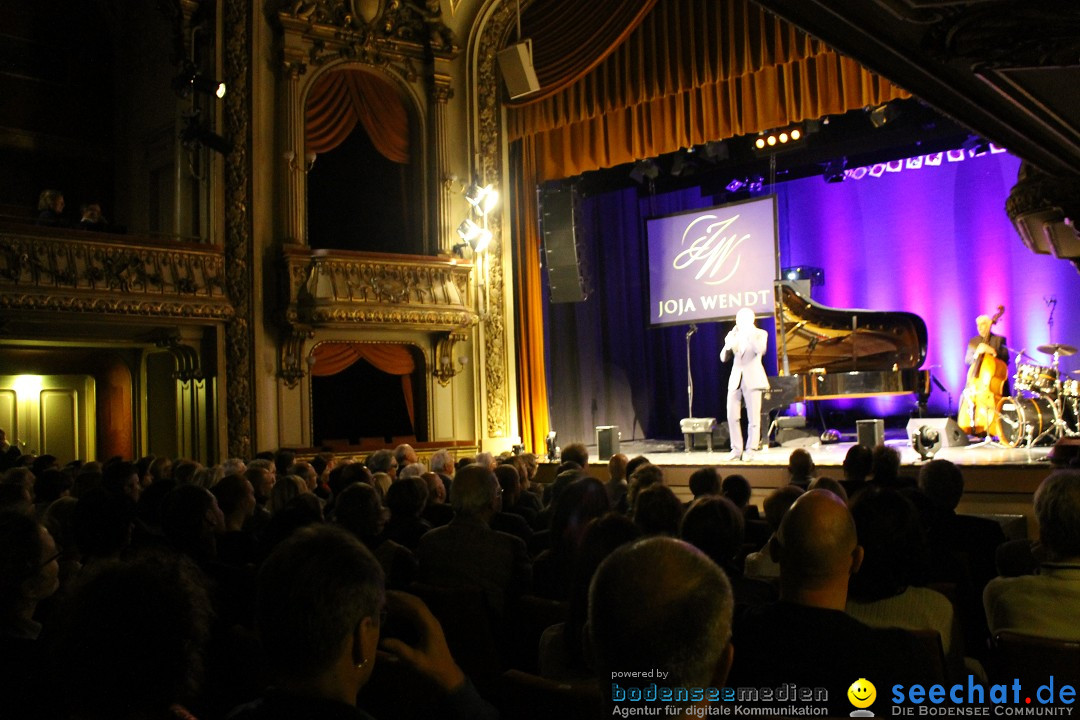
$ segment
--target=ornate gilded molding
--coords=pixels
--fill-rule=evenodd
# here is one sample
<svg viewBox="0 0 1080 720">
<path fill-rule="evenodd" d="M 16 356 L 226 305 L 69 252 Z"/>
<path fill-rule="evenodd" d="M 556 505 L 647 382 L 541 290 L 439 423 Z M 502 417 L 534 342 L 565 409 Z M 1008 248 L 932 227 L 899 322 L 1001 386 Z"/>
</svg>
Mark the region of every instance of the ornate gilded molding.
<svg viewBox="0 0 1080 720">
<path fill-rule="evenodd" d="M 951 8 L 942 14 L 925 38 L 924 43 L 928 50 L 944 62 L 960 60 L 969 62 L 973 67 L 994 68 L 1045 67 L 1075 65 L 1080 54 L 1080 7 L 1069 3 L 1041 4 L 1020 0 L 1004 3 L 971 2 L 967 7 Z"/>
<path fill-rule="evenodd" d="M 303 357 L 303 349 L 305 341 L 314 337 L 314 333 L 310 328 L 300 327 L 292 327 L 285 332 L 280 344 L 280 367 L 278 375 L 289 389 L 295 388 L 303 376 L 309 372 Z"/>
<path fill-rule="evenodd" d="M 177 368 L 173 373 L 173 378 L 182 382 L 187 382 L 204 378 L 199 354 L 197 349 L 189 345 L 184 344 L 175 333 L 163 333 L 155 342 L 156 346 L 167 350 L 176 360 Z"/>
<path fill-rule="evenodd" d="M 225 230 L 226 290 L 233 303 L 235 314 L 225 331 L 226 384 L 225 389 L 228 443 L 228 455 L 234 457 L 251 457 L 254 420 L 254 372 L 253 343 L 254 311 L 251 298 L 253 257 L 251 220 L 247 205 L 251 198 L 250 61 L 253 50 L 248 25 L 253 6 L 244 0 L 226 0 L 223 10 L 224 74 L 229 90 L 225 98 L 224 116 L 227 133 L 235 145 L 225 160 Z"/>
<path fill-rule="evenodd" d="M 495 212 L 488 216 L 488 229 L 494 234 L 487 250 L 488 256 L 497 260 L 489 263 L 487 282 L 490 313 L 484 320 L 484 356 L 486 419 L 486 432 L 489 437 L 508 436 L 510 426 L 507 377 L 507 363 L 504 305 L 504 285 L 502 255 L 502 212 Z M 478 45 L 477 56 L 478 60 L 476 88 L 479 138 L 478 154 L 480 175 L 484 182 L 502 186 L 501 169 L 502 128 L 499 101 L 499 74 L 496 68 L 496 53 L 502 48 L 509 28 L 515 17 L 513 3 L 502 2 L 495 10 L 483 29 Z"/>
<path fill-rule="evenodd" d="M 330 50 L 330 54 L 345 52 L 349 58 L 363 59 L 380 55 L 379 42 L 402 42 L 425 46 L 434 52 L 449 52 L 454 50 L 456 43 L 453 33 L 442 20 L 440 0 L 386 0 L 382 14 L 368 22 L 363 16 L 362 9 L 356 0 L 280 0 L 278 14 L 280 19 L 299 25 L 306 25 L 311 32 L 326 35 L 342 47 Z M 323 56 L 324 47 L 312 59 Z"/>
<path fill-rule="evenodd" d="M 455 343 L 467 340 L 467 334 L 463 332 L 446 332 L 440 337 L 436 346 L 435 362 L 431 373 L 443 387 L 447 386 L 453 378 L 463 370 L 467 361 L 466 356 L 456 360 L 453 351 Z"/>
<path fill-rule="evenodd" d="M 284 321 L 289 328 L 343 325 L 384 327 L 388 325 L 434 331 L 450 331 L 475 325 L 477 318 L 470 282 L 471 265 L 440 258 L 421 256 L 400 256 L 342 251 L 313 251 L 295 246 L 286 250 L 284 255 L 287 293 Z"/>
<path fill-rule="evenodd" d="M 213 246 L 117 239 L 110 241 L 80 233 L 69 236 L 0 232 L 0 308 L 151 316 L 171 318 L 198 318 L 228 320 L 234 311 L 225 293 L 225 258 L 221 249 Z"/>
</svg>

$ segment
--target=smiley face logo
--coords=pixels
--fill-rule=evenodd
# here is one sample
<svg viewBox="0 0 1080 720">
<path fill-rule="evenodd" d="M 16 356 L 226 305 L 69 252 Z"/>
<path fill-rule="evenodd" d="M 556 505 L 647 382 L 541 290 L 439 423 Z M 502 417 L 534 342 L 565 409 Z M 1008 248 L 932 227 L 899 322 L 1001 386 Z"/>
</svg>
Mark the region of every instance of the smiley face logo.
<svg viewBox="0 0 1080 720">
<path fill-rule="evenodd" d="M 874 685 L 864 678 L 860 678 L 849 687 L 847 694 L 849 700 L 854 707 L 864 709 L 873 704 L 876 698 L 876 689 Z"/>
</svg>

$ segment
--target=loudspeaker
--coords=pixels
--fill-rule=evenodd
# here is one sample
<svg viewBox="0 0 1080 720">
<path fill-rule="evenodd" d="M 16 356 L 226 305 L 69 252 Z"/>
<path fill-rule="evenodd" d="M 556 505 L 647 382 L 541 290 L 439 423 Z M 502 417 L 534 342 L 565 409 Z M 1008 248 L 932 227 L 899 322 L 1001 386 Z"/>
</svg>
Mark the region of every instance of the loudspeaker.
<svg viewBox="0 0 1080 720">
<path fill-rule="evenodd" d="M 510 98 L 514 99 L 539 91 L 540 85 L 532 62 L 531 39 L 511 45 L 497 53 L 497 59 Z"/>
<path fill-rule="evenodd" d="M 621 437 L 618 426 L 596 426 L 595 430 L 596 434 L 599 460 L 608 460 L 615 454 L 620 453 L 620 441 Z"/>
<path fill-rule="evenodd" d="M 860 420 L 856 422 L 857 430 L 857 444 L 871 449 L 884 443 L 884 420 L 880 419 L 873 419 L 871 420 Z"/>
<path fill-rule="evenodd" d="M 920 429 L 925 426 L 937 430 L 939 434 L 942 447 L 959 447 L 969 445 L 969 440 L 967 435 L 952 418 L 911 418 L 907 424 L 906 433 L 909 443 L 913 434 L 918 433 Z"/>
<path fill-rule="evenodd" d="M 578 198 L 574 188 L 561 188 L 544 189 L 541 198 L 541 216 L 548 281 L 552 303 L 568 303 L 585 301 L 586 295 L 579 260 L 576 234 Z"/>
</svg>

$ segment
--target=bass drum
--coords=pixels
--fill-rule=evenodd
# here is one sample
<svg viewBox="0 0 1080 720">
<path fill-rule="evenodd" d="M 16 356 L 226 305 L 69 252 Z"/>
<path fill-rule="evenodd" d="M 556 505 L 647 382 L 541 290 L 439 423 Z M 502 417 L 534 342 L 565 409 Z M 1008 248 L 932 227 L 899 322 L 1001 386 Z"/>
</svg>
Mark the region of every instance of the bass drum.
<svg viewBox="0 0 1080 720">
<path fill-rule="evenodd" d="M 997 410 L 1001 431 L 1001 442 L 1012 447 L 1019 447 L 1027 443 L 1029 439 L 1034 439 L 1053 426 L 1057 417 L 1057 409 L 1053 403 L 1042 397 L 1022 397 L 1003 397 L 998 403 Z M 1045 439 L 1054 440 L 1049 434 Z"/>
</svg>

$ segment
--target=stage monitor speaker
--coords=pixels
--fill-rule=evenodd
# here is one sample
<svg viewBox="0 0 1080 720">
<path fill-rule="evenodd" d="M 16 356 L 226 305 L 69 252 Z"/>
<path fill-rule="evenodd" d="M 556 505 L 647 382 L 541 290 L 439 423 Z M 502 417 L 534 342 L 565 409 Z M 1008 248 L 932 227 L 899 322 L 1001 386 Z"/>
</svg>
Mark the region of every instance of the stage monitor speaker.
<svg viewBox="0 0 1080 720">
<path fill-rule="evenodd" d="M 872 419 L 870 420 L 860 420 L 856 422 L 857 430 L 857 444 L 872 449 L 884 443 L 884 419 Z"/>
<path fill-rule="evenodd" d="M 531 40 L 527 40 L 509 46 L 497 53 L 497 60 L 510 98 L 514 99 L 537 92 L 541 87 L 533 65 Z"/>
<path fill-rule="evenodd" d="M 578 198 L 573 188 L 562 187 L 543 190 L 541 197 L 541 216 L 548 281 L 552 303 L 568 303 L 585 301 L 586 295 L 579 259 L 576 234 Z"/>
<path fill-rule="evenodd" d="M 910 443 L 912 435 L 917 433 L 925 426 L 938 431 L 942 447 L 959 447 L 969 445 L 969 440 L 967 435 L 952 418 L 913 418 L 907 423 L 906 430 L 907 437 Z"/>
<path fill-rule="evenodd" d="M 596 440 L 598 448 L 599 460 L 608 460 L 614 455 L 620 453 L 620 442 L 621 436 L 618 426 L 596 426 Z"/>
</svg>

